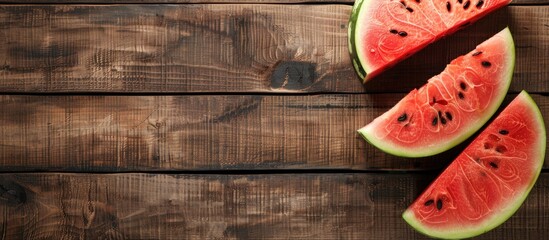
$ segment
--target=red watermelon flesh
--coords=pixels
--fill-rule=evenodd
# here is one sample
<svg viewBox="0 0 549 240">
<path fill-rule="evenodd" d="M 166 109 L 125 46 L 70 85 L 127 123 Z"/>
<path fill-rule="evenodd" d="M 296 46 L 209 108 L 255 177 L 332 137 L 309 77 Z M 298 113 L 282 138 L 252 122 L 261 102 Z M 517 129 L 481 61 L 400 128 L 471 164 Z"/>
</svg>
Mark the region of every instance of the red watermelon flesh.
<svg viewBox="0 0 549 240">
<path fill-rule="evenodd" d="M 386 0 L 356 0 L 349 24 L 349 44 L 350 52 L 353 57 L 353 64 L 359 75 L 366 81 L 393 65 L 416 52 L 427 45 L 444 36 L 452 33 L 462 27 L 468 25 L 487 14 L 510 3 L 511 0 Z"/>
<path fill-rule="evenodd" d="M 409 157 L 423 157 L 437 154 L 451 148 L 465 140 L 484 125 L 495 112 L 505 97 L 510 84 L 514 67 L 514 43 L 510 32 L 507 28 L 479 45 L 471 52 L 454 60 L 445 68 L 443 72 L 429 79 L 427 84 L 417 90 L 413 90 L 392 108 L 358 131 L 367 141 L 384 151 L 395 155 Z"/>
<path fill-rule="evenodd" d="M 478 235 L 496 227 L 508 219 L 520 206 L 525 199 L 535 182 L 541 170 L 545 156 L 546 140 L 545 126 L 540 112 L 535 103 L 527 93 L 523 91 L 498 116 L 447 168 L 414 202 L 403 214 L 403 218 L 418 231 L 430 236 L 440 238 L 468 238 Z"/>
</svg>

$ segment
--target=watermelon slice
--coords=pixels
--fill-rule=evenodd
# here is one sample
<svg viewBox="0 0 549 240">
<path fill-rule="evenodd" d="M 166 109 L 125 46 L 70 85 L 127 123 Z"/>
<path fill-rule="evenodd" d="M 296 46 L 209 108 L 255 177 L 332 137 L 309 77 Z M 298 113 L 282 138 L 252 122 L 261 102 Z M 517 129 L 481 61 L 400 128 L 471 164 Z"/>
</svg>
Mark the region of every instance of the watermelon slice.
<svg viewBox="0 0 549 240">
<path fill-rule="evenodd" d="M 489 39 L 477 46 L 475 50 L 454 60 L 445 68 L 443 72 L 429 79 L 427 84 L 418 89 L 414 89 L 391 109 L 358 131 L 367 141 L 384 151 L 394 155 L 408 157 L 424 157 L 440 153 L 451 148 L 465 140 L 484 125 L 495 112 L 503 100 L 508 90 L 513 73 L 515 57 L 514 45 L 510 30 L 506 28 Z"/>
<path fill-rule="evenodd" d="M 541 171 L 545 155 L 546 143 L 546 133 L 543 119 L 539 109 L 529 95 L 523 90 L 499 115 L 447 168 L 415 201 L 403 214 L 403 218 L 413 227 L 420 232 L 433 237 L 442 238 L 469 238 L 483 233 L 496 227 L 505 221 L 518 209 L 529 193 Z"/>
<path fill-rule="evenodd" d="M 512 0 L 440 0 L 436 1 L 428 0 L 357 0 L 354 5 L 349 23 L 349 48 L 355 69 L 360 76 L 366 81 L 393 65 L 411 55 L 427 45 L 444 36 L 452 33 L 464 26 L 468 25 L 491 12 L 510 3 Z"/>
</svg>

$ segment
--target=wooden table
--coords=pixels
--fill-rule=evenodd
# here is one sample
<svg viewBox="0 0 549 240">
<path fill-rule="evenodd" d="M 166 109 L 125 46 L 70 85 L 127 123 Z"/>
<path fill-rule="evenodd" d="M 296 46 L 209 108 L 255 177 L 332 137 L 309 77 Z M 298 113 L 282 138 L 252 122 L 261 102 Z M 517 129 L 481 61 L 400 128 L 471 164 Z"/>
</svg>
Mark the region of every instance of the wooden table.
<svg viewBox="0 0 549 240">
<path fill-rule="evenodd" d="M 440 155 L 423 159 L 404 159 L 388 155 L 364 142 L 355 131 L 392 106 L 411 89 L 423 85 L 426 79 L 442 70 L 447 62 L 464 53 L 508 25 L 514 34 L 517 52 L 515 74 L 505 105 L 523 88 L 531 93 L 549 122 L 549 5 L 547 0 L 518 0 L 464 30 L 434 44 L 363 86 L 353 70 L 348 53 L 347 26 L 352 4 L 350 0 L 327 1 L 289 0 L 248 0 L 228 3 L 223 0 L 79 0 L 69 4 L 62 0 L 7 0 L 17 4 L 0 4 L 0 232 L 1 239 L 326 239 L 424 239 L 401 219 L 401 213 L 461 150 L 465 144 Z M 484 235 L 478 239 L 549 239 L 549 160 L 530 195 L 517 213 L 499 228 Z"/>
</svg>

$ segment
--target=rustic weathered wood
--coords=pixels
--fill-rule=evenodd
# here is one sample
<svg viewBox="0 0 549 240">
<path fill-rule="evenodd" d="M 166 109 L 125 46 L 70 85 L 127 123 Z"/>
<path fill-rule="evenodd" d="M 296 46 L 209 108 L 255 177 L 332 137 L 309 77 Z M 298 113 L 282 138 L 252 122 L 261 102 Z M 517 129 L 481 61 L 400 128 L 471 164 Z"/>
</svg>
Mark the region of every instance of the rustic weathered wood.
<svg viewBox="0 0 549 240">
<path fill-rule="evenodd" d="M 6 6 L 0 7 L 0 21 L 6 26 L 0 30 L 0 56 L 5 56 L 2 65 L 0 90 L 17 92 L 30 91 L 159 92 L 202 92 L 269 91 L 284 86 L 298 90 L 316 85 L 339 85 L 335 79 L 354 79 L 354 73 L 345 68 L 349 66 L 346 37 L 350 6 L 332 5 L 123 5 L 100 6 Z M 359 87 L 359 82 L 349 80 Z M 292 82 L 285 83 L 285 77 Z"/>
<path fill-rule="evenodd" d="M 233 175 L 164 175 L 130 174 L 99 175 L 85 174 L 2 174 L 0 178 L 0 235 L 7 239 L 230 239 L 285 239 L 289 238 L 310 239 L 425 239 L 406 224 L 399 216 L 434 177 L 434 175 L 414 174 L 345 174 Z M 483 235 L 478 239 L 544 239 L 549 229 L 549 174 L 542 174 L 526 201 L 516 214 L 500 227 Z"/>
<path fill-rule="evenodd" d="M 347 23 L 351 8 L 347 5 L 304 5 L 223 4 L 187 5 L 101 5 L 0 6 L 0 57 L 0 91 L 9 92 L 182 92 L 372 92 L 405 92 L 422 85 L 431 76 L 440 72 L 446 63 L 469 50 L 509 24 L 514 35 L 517 49 L 515 77 L 510 91 L 515 92 L 525 89 L 534 92 L 549 92 L 548 78 L 549 52 L 549 6 L 511 6 L 488 16 L 479 23 L 438 42 L 370 82 L 364 87 L 352 69 L 347 48 Z"/>
<path fill-rule="evenodd" d="M 457 156 L 465 144 L 441 155 L 424 159 L 404 159 L 386 154 L 367 143 L 356 133 L 357 129 L 365 125 L 398 102 L 403 94 L 341 95 L 324 94 L 307 96 L 241 96 L 237 95 L 217 96 L 0 96 L 0 171 L 60 170 L 65 171 L 121 171 L 259 169 L 312 169 L 317 168 L 338 169 L 440 169 Z M 549 113 L 549 96 L 533 95 L 544 115 Z M 545 124 L 549 126 L 549 117 Z"/>
</svg>

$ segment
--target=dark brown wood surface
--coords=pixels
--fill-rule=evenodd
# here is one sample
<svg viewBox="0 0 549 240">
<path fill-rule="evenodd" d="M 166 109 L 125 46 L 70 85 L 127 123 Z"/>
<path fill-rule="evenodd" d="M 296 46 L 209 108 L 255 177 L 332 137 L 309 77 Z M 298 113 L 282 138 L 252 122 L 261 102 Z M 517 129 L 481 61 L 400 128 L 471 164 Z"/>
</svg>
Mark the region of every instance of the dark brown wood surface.
<svg viewBox="0 0 549 240">
<path fill-rule="evenodd" d="M 0 19 L 3 23 L 0 34 L 0 91 L 17 93 L 34 92 L 142 93 L 251 92 L 287 93 L 334 92 L 407 92 L 424 84 L 428 78 L 440 72 L 451 59 L 470 51 L 478 44 L 508 25 L 514 34 L 517 50 L 516 68 L 511 91 L 549 92 L 547 68 L 549 61 L 549 6 L 510 6 L 490 15 L 478 23 L 434 44 L 363 86 L 353 70 L 348 52 L 347 37 L 347 23 L 352 6 L 338 4 L 306 5 L 186 4 L 181 5 L 96 5 L 0 6 Z"/>
<path fill-rule="evenodd" d="M 423 159 L 406 159 L 388 155 L 366 143 L 355 131 L 391 107 L 405 94 L 442 70 L 447 63 L 507 26 L 512 30 L 516 46 L 516 68 L 507 103 L 523 88 L 532 93 L 546 119 L 549 114 L 549 6 L 547 0 L 518 0 L 471 26 L 433 44 L 365 85 L 361 84 L 350 63 L 347 41 L 347 24 L 353 0 L 78 0 L 9 0 L 0 2 L 0 239 L 402 239 L 426 239 L 401 220 L 401 213 L 461 150 L 467 142 L 443 154 Z M 549 231 L 549 165 L 546 161 L 543 172 L 526 202 L 508 222 L 477 239 L 546 239 Z"/>
<path fill-rule="evenodd" d="M 413 174 L 300 174 L 276 175 L 193 175 L 117 174 L 109 175 L 57 174 L 1 174 L 0 179 L 0 235 L 7 239 L 204 239 L 297 239 L 426 239 L 409 227 L 401 218 L 401 214 L 435 175 Z M 549 187 L 549 174 L 543 174 L 520 209 L 500 227 L 477 239 L 538 239 L 549 231 L 549 202 L 547 198 Z"/>
<path fill-rule="evenodd" d="M 242 170 L 265 169 L 312 169 L 316 168 L 373 170 L 378 169 L 439 169 L 455 158 L 466 144 L 434 157 L 418 159 L 404 159 L 386 154 L 362 140 L 356 131 L 390 108 L 401 98 L 402 94 L 374 94 L 370 95 L 354 94 L 323 94 L 306 96 L 225 95 L 166 96 L 0 96 L 0 164 L 3 171 L 59 170 L 64 171 L 141 171 L 237 169 Z M 543 113 L 549 113 L 549 96 L 533 95 Z M 509 95 L 507 103 L 515 96 Z"/>
</svg>

